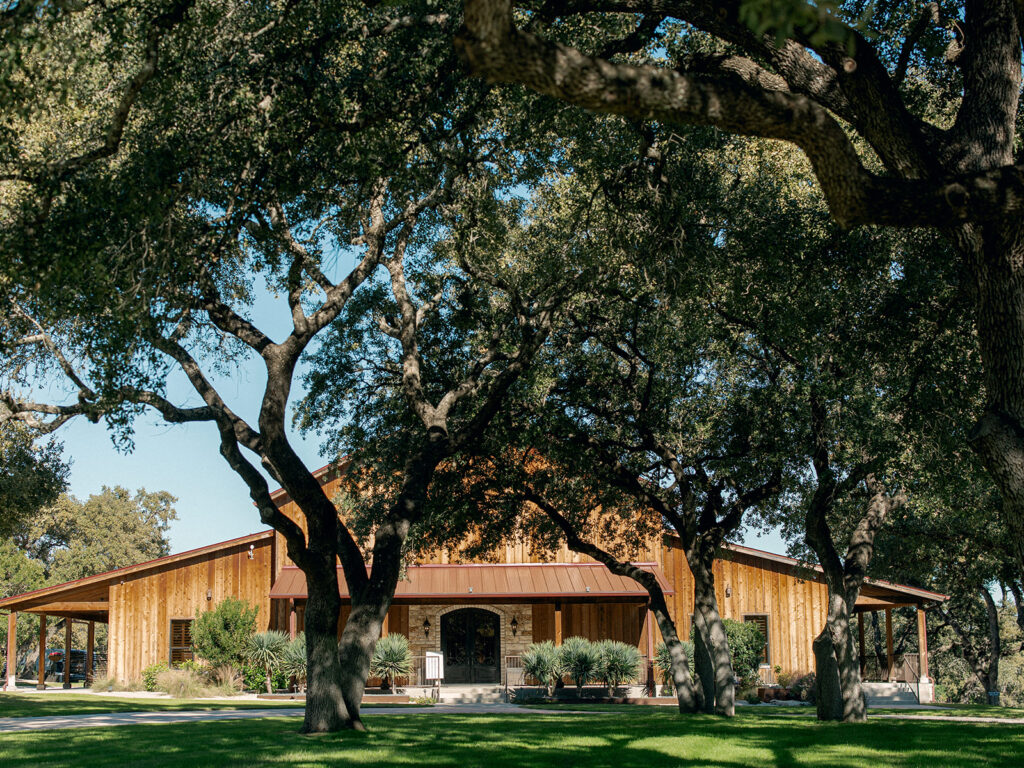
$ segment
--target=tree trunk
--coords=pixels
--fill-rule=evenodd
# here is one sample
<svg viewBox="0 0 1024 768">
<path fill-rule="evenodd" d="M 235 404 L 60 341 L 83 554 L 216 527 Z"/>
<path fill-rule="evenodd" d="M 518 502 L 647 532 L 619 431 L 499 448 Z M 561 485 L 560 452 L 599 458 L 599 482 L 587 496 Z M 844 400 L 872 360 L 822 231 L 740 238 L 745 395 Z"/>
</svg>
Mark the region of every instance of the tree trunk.
<svg viewBox="0 0 1024 768">
<path fill-rule="evenodd" d="M 662 593 L 653 591 L 649 594 L 651 598 L 651 610 L 657 622 L 671 660 L 671 673 L 680 713 L 692 713 L 698 711 L 700 704 L 698 693 L 689 670 L 689 662 L 684 648 L 679 640 L 675 624 L 670 615 Z"/>
<path fill-rule="evenodd" d="M 816 690 L 818 720 L 841 720 L 845 722 L 862 722 L 866 720 L 866 703 L 862 689 L 859 661 L 854 638 L 850 625 L 851 608 L 844 597 L 830 592 L 829 597 L 829 608 L 825 627 L 814 641 L 813 646 L 816 662 Z"/>
<path fill-rule="evenodd" d="M 714 712 L 716 698 L 714 683 L 715 679 L 713 658 L 708 644 L 706 640 L 707 632 L 700 629 L 703 622 L 699 613 L 695 610 L 693 617 L 693 633 L 695 681 L 702 694 L 701 711 L 708 713 Z"/>
<path fill-rule="evenodd" d="M 353 605 L 338 645 L 338 654 L 340 662 L 340 685 L 343 698 L 354 729 L 364 730 L 360 715 L 360 708 L 375 646 L 380 636 L 383 620 L 391 601 L 389 596 L 376 599 L 368 597 Z"/>
<path fill-rule="evenodd" d="M 714 577 L 711 570 L 699 565 L 690 567 L 694 574 L 695 604 L 695 650 L 698 640 L 704 645 L 704 655 L 710 668 L 708 678 L 701 668 L 697 668 L 705 695 L 704 711 L 730 717 L 735 715 L 735 675 L 731 660 L 725 627 L 718 609 L 714 586 Z"/>
<path fill-rule="evenodd" d="M 354 726 L 342 694 L 337 634 L 341 602 L 335 574 L 311 569 L 306 573 L 308 593 L 305 615 L 305 631 L 307 655 L 307 690 L 304 723 L 302 729 L 303 733 L 318 733 L 336 731 Z"/>
<path fill-rule="evenodd" d="M 988 624 L 988 641 L 989 647 L 987 677 L 985 681 L 987 703 L 994 706 L 999 704 L 999 666 L 1001 654 L 1001 642 L 998 609 L 990 592 L 983 588 L 982 594 L 986 609 Z"/>
<path fill-rule="evenodd" d="M 265 669 L 265 684 L 266 690 L 268 695 L 273 693 L 272 686 L 272 677 L 270 669 L 268 665 Z"/>
</svg>

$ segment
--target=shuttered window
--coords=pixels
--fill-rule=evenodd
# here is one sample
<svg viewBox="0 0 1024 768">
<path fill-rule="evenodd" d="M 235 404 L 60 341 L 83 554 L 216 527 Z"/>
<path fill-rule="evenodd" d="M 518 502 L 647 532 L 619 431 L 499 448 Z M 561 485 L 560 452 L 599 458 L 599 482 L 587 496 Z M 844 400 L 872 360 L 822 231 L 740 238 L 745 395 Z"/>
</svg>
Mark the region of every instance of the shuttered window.
<svg viewBox="0 0 1024 768">
<path fill-rule="evenodd" d="M 764 646 L 762 652 L 762 657 L 760 663 L 763 665 L 769 665 L 770 661 L 769 646 L 768 619 L 767 615 L 748 615 L 744 617 L 744 622 L 754 623 L 761 632 L 765 639 Z"/>
<path fill-rule="evenodd" d="M 191 661 L 194 657 L 192 637 L 191 633 L 192 619 L 171 619 L 170 624 L 170 664 L 174 666 L 186 661 Z"/>
</svg>

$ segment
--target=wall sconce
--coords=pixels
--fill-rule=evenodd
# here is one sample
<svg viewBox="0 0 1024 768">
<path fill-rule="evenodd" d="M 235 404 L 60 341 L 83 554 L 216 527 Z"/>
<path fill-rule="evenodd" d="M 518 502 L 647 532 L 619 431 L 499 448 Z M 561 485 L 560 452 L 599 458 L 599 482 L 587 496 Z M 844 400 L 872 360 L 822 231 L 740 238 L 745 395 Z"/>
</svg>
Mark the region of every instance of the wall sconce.
<svg viewBox="0 0 1024 768">
<path fill-rule="evenodd" d="M 731 597 L 732 595 L 732 590 L 731 586 L 726 586 L 725 592 L 725 596 L 727 597 Z"/>
<path fill-rule="evenodd" d="M 212 590 L 208 589 L 206 593 L 206 599 L 209 601 L 213 600 L 212 599 Z"/>
<path fill-rule="evenodd" d="M 422 626 L 425 638 L 429 638 L 429 633 L 431 626 L 430 621 L 429 623 L 429 618 L 425 618 Z"/>
<path fill-rule="evenodd" d="M 247 556 L 249 560 L 253 560 L 254 558 L 254 544 L 250 544 L 248 549 Z"/>
<path fill-rule="evenodd" d="M 518 623 L 517 619 L 514 615 L 510 623 L 510 628 L 512 632 L 513 637 L 517 635 Z"/>
</svg>

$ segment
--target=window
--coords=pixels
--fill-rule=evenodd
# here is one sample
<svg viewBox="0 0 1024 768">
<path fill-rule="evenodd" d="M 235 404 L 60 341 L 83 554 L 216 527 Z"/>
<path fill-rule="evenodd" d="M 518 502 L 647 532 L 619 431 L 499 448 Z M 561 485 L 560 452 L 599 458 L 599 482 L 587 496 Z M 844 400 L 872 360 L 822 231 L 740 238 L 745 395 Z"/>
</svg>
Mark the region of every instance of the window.
<svg viewBox="0 0 1024 768">
<path fill-rule="evenodd" d="M 769 646 L 768 619 L 767 615 L 748 615 L 743 617 L 744 622 L 755 624 L 765 638 L 765 641 L 760 662 L 762 666 L 769 666 Z"/>
<path fill-rule="evenodd" d="M 171 619 L 170 624 L 170 650 L 169 661 L 172 666 L 178 665 L 186 661 L 194 660 L 193 644 L 191 632 L 192 619 Z"/>
</svg>

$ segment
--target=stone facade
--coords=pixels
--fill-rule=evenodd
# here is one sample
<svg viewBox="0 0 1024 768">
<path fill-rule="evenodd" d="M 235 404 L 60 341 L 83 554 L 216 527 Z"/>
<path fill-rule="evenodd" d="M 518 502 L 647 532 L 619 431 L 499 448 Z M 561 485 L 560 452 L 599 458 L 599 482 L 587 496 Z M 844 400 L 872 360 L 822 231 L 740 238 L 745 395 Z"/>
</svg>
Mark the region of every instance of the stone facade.
<svg viewBox="0 0 1024 768">
<path fill-rule="evenodd" d="M 520 604 L 475 604 L 439 605 L 410 605 L 409 610 L 409 631 L 410 651 L 414 657 L 425 655 L 427 651 L 442 652 L 441 641 L 441 617 L 453 611 L 469 608 L 481 609 L 496 613 L 499 617 L 500 637 L 501 681 L 505 680 L 506 657 L 522 655 L 533 641 L 533 623 L 531 606 Z M 430 621 L 429 635 L 425 636 L 423 626 L 425 619 Z M 517 627 L 514 636 L 510 624 L 515 617 Z"/>
</svg>

